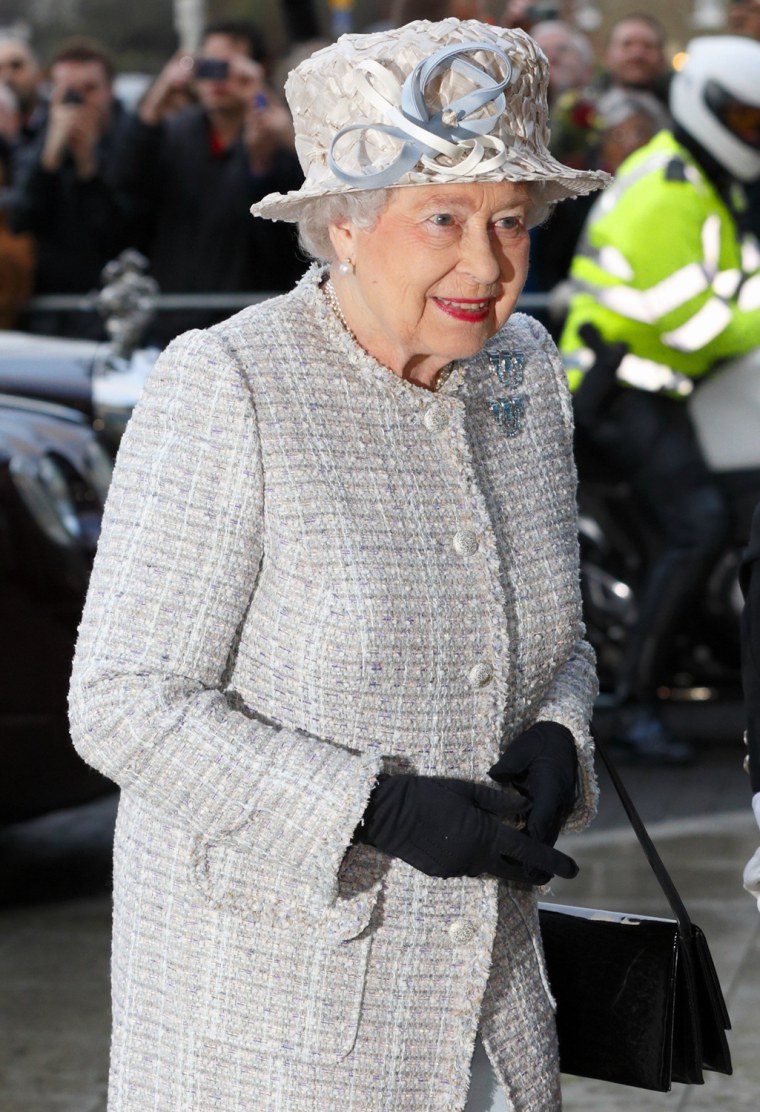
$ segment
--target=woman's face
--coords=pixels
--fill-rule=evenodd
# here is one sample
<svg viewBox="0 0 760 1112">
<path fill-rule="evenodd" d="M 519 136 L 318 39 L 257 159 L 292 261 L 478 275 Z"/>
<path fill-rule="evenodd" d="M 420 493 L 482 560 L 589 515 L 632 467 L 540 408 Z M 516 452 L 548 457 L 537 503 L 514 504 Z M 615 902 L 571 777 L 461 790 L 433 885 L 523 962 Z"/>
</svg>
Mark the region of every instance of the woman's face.
<svg viewBox="0 0 760 1112">
<path fill-rule="evenodd" d="M 347 321 L 364 349 L 400 375 L 429 386 L 438 371 L 450 361 L 474 356 L 508 319 L 524 284 L 528 266 L 530 187 L 522 183 L 470 183 L 392 189 L 390 201 L 371 231 L 364 231 L 347 222 L 332 227 L 331 236 L 339 260 L 351 259 L 355 272 L 348 276 L 332 273 Z"/>
</svg>

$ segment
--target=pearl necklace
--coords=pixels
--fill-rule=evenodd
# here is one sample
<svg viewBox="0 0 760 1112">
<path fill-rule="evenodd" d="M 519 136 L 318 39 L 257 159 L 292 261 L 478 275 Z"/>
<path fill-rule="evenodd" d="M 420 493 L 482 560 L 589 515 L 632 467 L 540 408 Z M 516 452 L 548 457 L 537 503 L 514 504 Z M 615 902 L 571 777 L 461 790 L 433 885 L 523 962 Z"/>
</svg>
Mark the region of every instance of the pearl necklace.
<svg viewBox="0 0 760 1112">
<path fill-rule="evenodd" d="M 329 275 L 327 279 L 323 284 L 321 288 L 331 309 L 347 334 L 358 344 L 356 337 L 347 322 L 339 302 L 333 285 Z"/>
<path fill-rule="evenodd" d="M 361 346 L 354 333 L 348 324 L 335 291 L 331 278 L 328 276 L 321 288 L 326 299 L 332 311 L 344 330 L 357 345 Z M 432 388 L 432 392 L 438 392 L 448 379 L 457 365 L 457 361 L 452 361 L 441 369 Z"/>
</svg>

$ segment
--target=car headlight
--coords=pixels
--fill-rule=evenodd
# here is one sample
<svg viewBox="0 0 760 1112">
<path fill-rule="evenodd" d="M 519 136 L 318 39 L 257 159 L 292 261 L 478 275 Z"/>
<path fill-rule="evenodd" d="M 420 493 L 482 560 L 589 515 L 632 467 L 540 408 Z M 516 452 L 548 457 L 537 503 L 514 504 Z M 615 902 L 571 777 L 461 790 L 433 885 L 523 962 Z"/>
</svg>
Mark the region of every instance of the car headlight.
<svg viewBox="0 0 760 1112">
<path fill-rule="evenodd" d="M 100 500 L 104 505 L 109 489 L 113 471 L 113 465 L 110 457 L 103 447 L 95 440 L 91 440 L 85 450 L 84 457 L 90 481 Z"/>
<path fill-rule="evenodd" d="M 49 538 L 57 544 L 70 545 L 81 536 L 81 526 L 65 474 L 50 456 L 32 456 L 18 454 L 10 460 L 9 471 L 16 490 L 35 522 Z"/>
</svg>

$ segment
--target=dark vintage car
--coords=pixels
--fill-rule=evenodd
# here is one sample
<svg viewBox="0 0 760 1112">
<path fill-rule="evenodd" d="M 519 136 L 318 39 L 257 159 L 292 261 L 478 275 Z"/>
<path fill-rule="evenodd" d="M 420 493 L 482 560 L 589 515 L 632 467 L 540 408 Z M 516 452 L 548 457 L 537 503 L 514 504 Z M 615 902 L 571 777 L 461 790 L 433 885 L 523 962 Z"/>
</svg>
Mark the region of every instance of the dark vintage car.
<svg viewBox="0 0 760 1112">
<path fill-rule="evenodd" d="M 111 472 L 111 459 L 85 416 L 75 410 L 32 399 L 0 394 L 0 687 L 0 747 L 2 763 L 0 782 L 0 822 L 14 821 L 92 798 L 108 788 L 108 782 L 85 766 L 69 743 L 66 714 L 66 694 L 74 641 L 100 525 L 102 508 Z"/>
<path fill-rule="evenodd" d="M 132 347 L 140 328 L 125 329 L 123 314 L 110 317 L 111 342 L 105 344 L 0 331 L 0 634 L 0 823 L 14 822 L 96 798 L 114 786 L 84 764 L 70 744 L 67 721 L 67 690 L 75 639 L 99 532 L 103 507 L 119 440 L 157 351 Z"/>
</svg>

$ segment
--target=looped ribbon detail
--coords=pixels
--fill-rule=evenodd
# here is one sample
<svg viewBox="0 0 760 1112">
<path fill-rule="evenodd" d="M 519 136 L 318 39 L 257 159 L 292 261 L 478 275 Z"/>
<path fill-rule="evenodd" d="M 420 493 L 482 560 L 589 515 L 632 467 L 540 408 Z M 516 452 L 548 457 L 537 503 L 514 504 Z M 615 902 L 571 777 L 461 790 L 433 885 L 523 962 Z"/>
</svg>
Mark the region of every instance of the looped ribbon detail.
<svg viewBox="0 0 760 1112">
<path fill-rule="evenodd" d="M 401 85 L 386 68 L 369 59 L 359 65 L 354 74 L 355 83 L 369 101 L 377 106 L 389 123 L 361 123 L 348 125 L 337 132 L 329 147 L 328 160 L 332 173 L 344 183 L 365 188 L 384 188 L 392 185 L 419 163 L 440 175 L 456 177 L 487 173 L 499 169 L 507 159 L 506 143 L 490 133 L 497 124 L 505 108 L 504 90 L 512 79 L 512 63 L 504 52 L 491 44 L 483 42 L 446 47 L 418 64 Z M 381 171 L 350 172 L 341 168 L 336 160 L 336 144 L 349 133 L 377 131 L 402 141 L 403 145 L 395 160 Z M 425 98 L 427 86 L 439 70 L 448 67 L 471 80 L 476 87 L 431 116 Z M 504 77 L 500 81 L 464 56 L 478 51 L 495 55 L 504 66 Z M 471 120 L 471 113 L 493 103 L 493 113 Z M 452 159 L 449 167 L 438 161 L 442 155 Z M 494 153 L 486 158 L 487 149 Z"/>
</svg>

